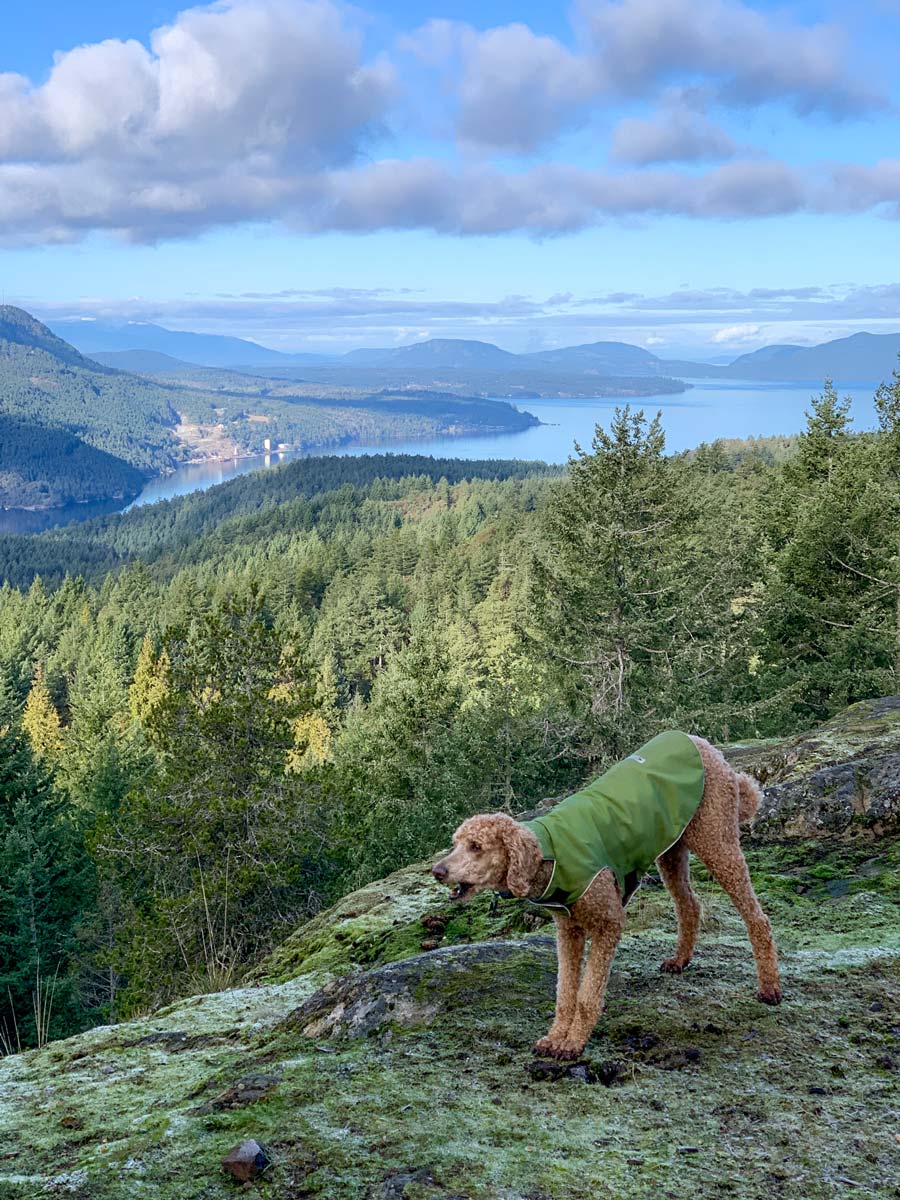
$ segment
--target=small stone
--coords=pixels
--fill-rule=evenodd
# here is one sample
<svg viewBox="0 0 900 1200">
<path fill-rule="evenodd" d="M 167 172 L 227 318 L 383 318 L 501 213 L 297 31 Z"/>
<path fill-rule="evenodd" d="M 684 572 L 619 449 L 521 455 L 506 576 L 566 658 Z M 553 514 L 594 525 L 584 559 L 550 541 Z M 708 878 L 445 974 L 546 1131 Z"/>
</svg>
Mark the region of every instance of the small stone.
<svg viewBox="0 0 900 1200">
<path fill-rule="evenodd" d="M 578 1081 L 589 1084 L 594 1082 L 593 1074 L 587 1064 L 583 1063 L 579 1063 L 570 1067 L 567 1073 L 569 1077 Z"/>
<path fill-rule="evenodd" d="M 269 1166 L 270 1160 L 264 1148 L 256 1140 L 250 1139 L 235 1145 L 221 1161 L 222 1169 L 241 1182 L 247 1182 L 256 1178 Z"/>
<path fill-rule="evenodd" d="M 808 1087 L 808 1095 L 825 1096 L 829 1094 L 827 1089 L 823 1087 L 814 1085 Z"/>
<path fill-rule="evenodd" d="M 420 949 L 425 952 L 435 950 L 440 944 L 439 940 L 435 938 L 424 939 L 420 944 Z"/>
<path fill-rule="evenodd" d="M 193 1110 L 194 1115 L 206 1115 L 217 1111 L 241 1107 L 267 1099 L 281 1080 L 281 1075 L 254 1074 L 243 1077 L 226 1090 Z"/>
<path fill-rule="evenodd" d="M 700 1153 L 700 1148 L 695 1146 L 680 1146 L 676 1149 L 678 1154 L 687 1155 L 692 1155 Z"/>
<path fill-rule="evenodd" d="M 449 919 L 443 915 L 429 915 L 421 917 L 421 923 L 428 932 L 439 935 L 443 933 Z"/>
<path fill-rule="evenodd" d="M 869 1007 L 869 1011 L 875 1013 L 884 1011 L 884 1005 L 881 1001 L 875 1000 Z"/>
<path fill-rule="evenodd" d="M 698 1062 L 701 1056 L 701 1051 L 695 1047 L 687 1047 L 684 1052 L 686 1060 L 690 1062 Z"/>
</svg>

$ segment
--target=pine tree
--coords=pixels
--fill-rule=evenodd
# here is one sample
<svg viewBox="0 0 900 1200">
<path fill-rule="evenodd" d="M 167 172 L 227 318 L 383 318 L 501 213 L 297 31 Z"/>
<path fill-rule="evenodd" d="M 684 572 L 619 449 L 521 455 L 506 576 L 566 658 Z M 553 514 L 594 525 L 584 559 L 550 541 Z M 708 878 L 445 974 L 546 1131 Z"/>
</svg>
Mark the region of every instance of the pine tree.
<svg viewBox="0 0 900 1200">
<path fill-rule="evenodd" d="M 36 756 L 52 765 L 59 760 L 64 745 L 60 718 L 45 682 L 43 666 L 39 662 L 35 667 L 32 684 L 26 703 L 22 719 L 22 727 Z"/>
<path fill-rule="evenodd" d="M 264 952 L 287 926 L 299 920 L 327 863 L 316 862 L 306 843 L 317 814 L 304 806 L 304 777 L 288 770 L 297 722 L 311 711 L 311 689 L 293 648 L 282 645 L 268 618 L 262 597 L 251 588 L 245 598 L 227 601 L 186 628 L 172 629 L 165 638 L 168 686 L 144 716 L 144 730 L 157 756 L 156 768 L 131 792 L 118 817 L 97 833 L 97 848 L 106 876 L 116 870 L 120 890 L 134 898 L 135 911 L 121 935 L 116 966 L 126 978 L 125 1004 L 160 1000 L 184 987 L 212 989 L 227 984 L 239 964 Z"/>
<path fill-rule="evenodd" d="M 658 416 L 651 421 L 627 408 L 617 409 L 608 433 L 598 425 L 589 453 L 576 446 L 577 456 L 570 461 L 569 477 L 555 488 L 545 510 L 532 567 L 535 644 L 571 683 L 573 708 L 584 714 L 587 758 L 618 756 L 652 725 L 647 712 L 664 721 L 671 704 L 680 651 L 691 641 L 690 624 L 697 614 L 692 599 L 699 589 L 689 538 L 693 510 L 675 466 L 664 454 L 664 437 Z"/>
<path fill-rule="evenodd" d="M 774 555 L 763 611 L 760 684 L 775 709 L 784 713 L 779 724 L 808 723 L 856 700 L 893 691 L 900 685 L 900 563 L 897 533 L 899 513 L 897 479 L 891 475 L 890 434 L 892 399 L 890 388 L 880 389 L 881 438 L 847 436 L 847 405 L 837 405 L 833 389 L 827 388 L 821 404 L 810 414 L 808 431 L 801 437 L 798 462 L 788 462 L 766 508 Z"/>
<path fill-rule="evenodd" d="M 33 1045 L 74 1030 L 83 1018 L 69 973 L 76 923 L 80 913 L 86 864 L 79 840 L 69 820 L 62 795 L 55 790 L 43 766 L 36 759 L 17 723 L 13 695 L 5 684 L 0 689 L 0 949 L 0 1029 L 6 1041 Z"/>
<path fill-rule="evenodd" d="M 135 720 L 144 722 L 151 718 L 154 711 L 164 700 L 169 686 L 169 663 L 165 649 L 157 654 L 154 638 L 148 633 L 143 639 L 135 668 L 132 685 L 129 690 L 128 701 L 130 711 Z"/>
<path fill-rule="evenodd" d="M 807 428 L 800 437 L 796 463 L 808 481 L 830 479 L 840 453 L 846 448 L 851 420 L 849 415 L 851 403 L 850 397 L 840 400 L 831 380 L 826 378 L 823 393 L 811 399 L 811 411 L 807 412 Z"/>
</svg>

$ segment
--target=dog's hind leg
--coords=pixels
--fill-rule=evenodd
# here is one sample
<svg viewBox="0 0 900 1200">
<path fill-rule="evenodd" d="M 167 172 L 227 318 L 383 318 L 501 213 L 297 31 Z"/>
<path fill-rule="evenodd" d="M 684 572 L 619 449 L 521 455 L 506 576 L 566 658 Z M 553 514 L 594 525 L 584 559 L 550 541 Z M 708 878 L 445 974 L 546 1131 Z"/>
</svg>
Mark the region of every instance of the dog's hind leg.
<svg viewBox="0 0 900 1200">
<path fill-rule="evenodd" d="M 558 975 L 555 1018 L 547 1035 L 535 1044 L 534 1051 L 538 1054 L 547 1054 L 564 1041 L 575 1013 L 577 997 L 581 974 L 586 935 L 585 930 L 567 915 L 554 915 L 557 932 Z"/>
<path fill-rule="evenodd" d="M 706 865 L 712 875 L 729 896 L 743 919 L 749 935 L 755 959 L 759 985 L 758 998 L 766 1004 L 779 1004 L 782 998 L 776 949 L 769 920 L 764 912 L 754 891 L 748 867 L 735 833 L 734 841 L 716 844 L 705 843 L 694 850 Z"/>
<path fill-rule="evenodd" d="M 674 955 L 662 962 L 660 970 L 670 973 L 680 973 L 691 960 L 699 929 L 701 906 L 691 887 L 690 878 L 689 851 L 683 841 L 679 841 L 656 860 L 660 874 L 674 901 L 678 924 L 678 937 Z"/>
</svg>

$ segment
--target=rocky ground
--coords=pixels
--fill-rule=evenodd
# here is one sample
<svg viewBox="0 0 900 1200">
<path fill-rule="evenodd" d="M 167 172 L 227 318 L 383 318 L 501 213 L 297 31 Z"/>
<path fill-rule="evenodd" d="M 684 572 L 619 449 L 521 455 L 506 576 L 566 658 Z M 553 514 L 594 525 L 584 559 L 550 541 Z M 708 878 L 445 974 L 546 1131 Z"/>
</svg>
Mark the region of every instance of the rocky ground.
<svg viewBox="0 0 900 1200">
<path fill-rule="evenodd" d="M 296 933 L 237 990 L 187 999 L 138 1021 L 100 1029 L 0 1062 L 0 1200 L 50 1195 L 102 1200 L 147 1196 L 167 1200 L 213 1200 L 240 1194 L 282 1200 L 310 1196 L 352 1200 L 581 1200 L 586 1197 L 767 1197 L 900 1196 L 900 702 L 899 698 L 858 706 L 804 738 L 731 748 L 732 756 L 766 780 L 767 800 L 747 849 L 755 880 L 776 931 L 783 959 L 785 1002 L 775 1010 L 756 1002 L 752 961 L 742 925 L 720 891 L 694 869 L 705 912 L 698 957 L 682 977 L 661 975 L 656 968 L 671 948 L 675 921 L 665 891 L 651 875 L 630 906 L 629 927 L 614 966 L 606 1011 L 579 1067 L 535 1063 L 529 1049 L 552 1015 L 555 957 L 547 926 L 513 900 L 491 915 L 488 897 L 454 910 L 420 863 L 351 895 Z M 220 1166 L 229 1149 L 254 1138 L 270 1164 L 254 1181 L 240 1184 Z"/>
</svg>

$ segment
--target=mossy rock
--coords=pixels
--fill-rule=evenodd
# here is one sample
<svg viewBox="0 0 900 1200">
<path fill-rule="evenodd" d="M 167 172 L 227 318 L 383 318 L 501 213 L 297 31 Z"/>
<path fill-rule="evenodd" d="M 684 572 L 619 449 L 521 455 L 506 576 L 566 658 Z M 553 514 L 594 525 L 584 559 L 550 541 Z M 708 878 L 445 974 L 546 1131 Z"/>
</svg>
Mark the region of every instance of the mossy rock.
<svg viewBox="0 0 900 1200">
<path fill-rule="evenodd" d="M 308 958 L 294 978 L 188 999 L 139 1021 L 107 1027 L 0 1062 L 0 1200 L 55 1196 L 110 1200 L 150 1195 L 161 1200 L 226 1200 L 236 1186 L 220 1172 L 219 1161 L 234 1144 L 251 1137 L 267 1147 L 273 1166 L 242 1194 L 278 1200 L 307 1196 L 352 1200 L 368 1197 L 577 1200 L 592 1194 L 635 1200 L 673 1190 L 706 1196 L 827 1198 L 855 1183 L 861 1195 L 896 1196 L 900 1093 L 900 847 L 894 838 L 877 845 L 798 842 L 749 850 L 754 880 L 775 928 L 782 957 L 786 1001 L 774 1011 L 756 1002 L 752 959 L 742 924 L 719 889 L 695 870 L 705 913 L 697 957 L 683 977 L 665 976 L 656 969 L 675 939 L 668 894 L 651 879 L 637 894 L 612 974 L 607 1009 L 587 1049 L 583 1073 L 534 1078 L 530 1046 L 546 1029 L 553 1009 L 555 950 L 545 931 L 511 937 L 500 918 L 493 940 L 454 943 L 375 966 Z M 418 870 L 425 897 L 413 916 L 407 891 L 391 919 L 385 883 L 380 906 L 391 930 L 401 908 L 417 932 L 446 906 Z M 349 896 L 333 914 L 336 930 L 361 906 Z M 488 910 L 468 918 L 477 930 L 491 920 Z M 320 938 L 330 922 L 324 913 L 316 922 Z"/>
<path fill-rule="evenodd" d="M 492 897 L 483 894 L 463 909 L 450 903 L 446 888 L 440 887 L 430 874 L 432 860 L 400 869 L 384 879 L 349 894 L 336 905 L 304 925 L 247 975 L 248 983 L 279 983 L 303 974 L 340 975 L 410 957 L 421 950 L 441 945 L 482 941 L 532 929 L 547 919 L 524 911 L 521 906 L 505 904 L 493 911 Z"/>
<path fill-rule="evenodd" d="M 811 731 L 785 740 L 738 744 L 724 748 L 732 764 L 756 776 L 764 786 L 765 799 L 752 826 L 752 837 L 764 839 L 839 837 L 873 839 L 900 831 L 900 697 L 887 697 L 856 704 Z"/>
<path fill-rule="evenodd" d="M 296 932 L 240 989 L 182 1000 L 142 1019 L 98 1029 L 0 1062 L 0 1200 L 66 1195 L 81 1200 L 227 1200 L 238 1186 L 221 1172 L 220 1159 L 238 1142 L 252 1138 L 265 1146 L 273 1165 L 241 1194 L 274 1200 L 306 1196 L 340 1200 L 539 1200 L 581 1200 L 586 1194 L 632 1200 L 658 1195 L 825 1200 L 850 1189 L 861 1195 L 900 1197 L 900 837 L 873 825 L 859 838 L 827 837 L 817 822 L 813 839 L 749 844 L 748 862 L 780 947 L 786 1001 L 775 1010 L 757 1003 L 752 956 L 738 914 L 697 863 L 694 873 L 705 911 L 697 956 L 683 977 L 660 975 L 657 964 L 671 951 L 676 928 L 669 896 L 652 875 L 636 895 L 612 974 L 606 1011 L 586 1051 L 583 1071 L 535 1076 L 529 1047 L 547 1028 L 553 1009 L 555 964 L 553 942 L 520 902 L 504 902 L 493 915 L 488 896 L 454 909 L 421 863 L 355 892 Z M 759 771 L 769 788 L 816 798 L 816 772 L 891 755 L 898 735 L 898 702 L 856 707 L 804 739 L 729 749 L 736 763 Z"/>
<path fill-rule="evenodd" d="M 484 1009 L 493 999 L 521 993 L 524 981 L 540 984 L 540 995 L 546 995 L 548 983 L 552 987 L 555 970 L 555 942 L 549 937 L 528 940 L 485 942 L 472 945 L 450 946 L 335 981 L 317 992 L 288 1016 L 279 1028 L 297 1029 L 308 1038 L 354 1038 L 373 1035 L 394 1027 L 413 1028 L 431 1024 L 441 1012 L 463 1005 Z"/>
</svg>

